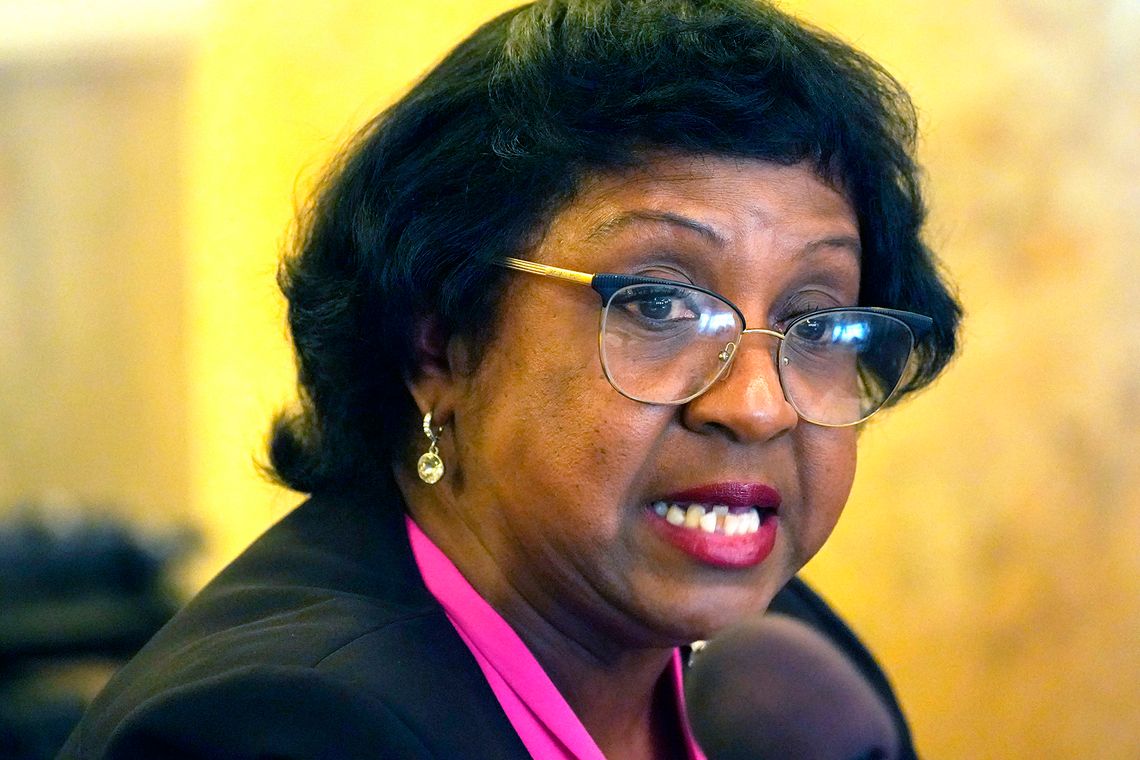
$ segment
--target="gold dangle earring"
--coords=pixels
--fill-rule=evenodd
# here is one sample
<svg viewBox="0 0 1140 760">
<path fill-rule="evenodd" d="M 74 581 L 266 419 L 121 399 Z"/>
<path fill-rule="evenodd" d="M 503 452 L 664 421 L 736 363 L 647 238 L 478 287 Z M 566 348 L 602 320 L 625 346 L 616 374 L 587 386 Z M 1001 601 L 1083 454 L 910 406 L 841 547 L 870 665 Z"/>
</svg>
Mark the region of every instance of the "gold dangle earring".
<svg viewBox="0 0 1140 760">
<path fill-rule="evenodd" d="M 445 466 L 438 452 L 438 432 L 432 428 L 432 412 L 425 413 L 423 424 L 423 430 L 430 443 L 428 450 L 419 459 L 417 465 L 418 476 L 424 482 L 430 485 L 438 482 L 442 477 L 445 471 Z M 443 433 L 441 428 L 439 433 Z"/>
</svg>

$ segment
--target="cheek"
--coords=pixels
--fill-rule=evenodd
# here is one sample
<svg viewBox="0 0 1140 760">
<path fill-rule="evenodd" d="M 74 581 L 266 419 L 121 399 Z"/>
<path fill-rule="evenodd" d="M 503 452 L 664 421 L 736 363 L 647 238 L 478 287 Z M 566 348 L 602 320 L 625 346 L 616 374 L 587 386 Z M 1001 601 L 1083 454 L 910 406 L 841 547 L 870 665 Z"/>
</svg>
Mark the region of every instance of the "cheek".
<svg viewBox="0 0 1140 760">
<path fill-rule="evenodd" d="M 515 499 L 520 494 L 544 494 L 562 510 L 593 501 L 619 499 L 625 489 L 625 482 L 637 472 L 636 451 L 644 447 L 645 426 L 633 419 L 642 408 L 613 391 L 603 376 L 597 355 L 596 330 L 584 329 L 571 334 L 548 332 L 529 321 L 528 327 L 507 331 L 490 347 L 471 379 L 470 391 L 464 400 L 464 459 L 480 470 L 477 477 L 504 499 Z"/>
<path fill-rule="evenodd" d="M 800 450 L 799 461 L 805 463 L 801 469 L 800 479 L 803 506 L 797 550 L 801 554 L 800 558 L 804 563 L 818 552 L 836 525 L 850 492 L 856 468 L 856 448 L 857 432 L 852 428 L 827 429 L 814 428 L 806 432 Z"/>
</svg>

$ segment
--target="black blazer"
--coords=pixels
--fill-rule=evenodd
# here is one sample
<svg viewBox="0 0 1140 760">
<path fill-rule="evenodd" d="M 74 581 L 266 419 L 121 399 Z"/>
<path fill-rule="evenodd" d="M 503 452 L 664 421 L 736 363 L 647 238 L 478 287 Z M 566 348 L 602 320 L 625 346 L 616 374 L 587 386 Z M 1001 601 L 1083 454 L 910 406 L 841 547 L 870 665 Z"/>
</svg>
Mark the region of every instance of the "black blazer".
<svg viewBox="0 0 1140 760">
<path fill-rule="evenodd" d="M 529 757 L 473 658 L 422 581 L 412 556 L 401 514 L 373 496 L 332 494 L 312 498 L 270 529 L 184 608 L 107 684 L 63 749 L 60 758 L 469 758 L 524 759 Z M 832 639 L 864 672 L 893 711 L 908 748 L 910 734 L 885 677 L 855 636 L 805 584 L 794 579 L 779 595 L 771 608 L 803 619 Z"/>
</svg>

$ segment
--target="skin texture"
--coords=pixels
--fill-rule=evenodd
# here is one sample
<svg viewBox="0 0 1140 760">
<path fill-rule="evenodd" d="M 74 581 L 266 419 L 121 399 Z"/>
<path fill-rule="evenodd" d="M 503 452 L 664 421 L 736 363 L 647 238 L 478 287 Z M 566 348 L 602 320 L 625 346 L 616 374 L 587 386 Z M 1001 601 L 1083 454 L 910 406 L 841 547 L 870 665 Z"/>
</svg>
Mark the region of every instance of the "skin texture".
<svg viewBox="0 0 1140 760">
<path fill-rule="evenodd" d="M 673 736 L 653 698 L 671 647 L 704 637 L 768 604 L 773 595 L 823 544 L 839 516 L 854 478 L 856 432 L 802 423 L 782 395 L 774 363 L 775 340 L 761 335 L 745 336 L 729 373 L 702 396 L 682 406 L 655 406 L 632 401 L 615 392 L 602 373 L 596 342 L 600 297 L 589 288 L 523 273 L 510 273 L 495 336 L 478 366 L 471 366 L 462 340 L 434 341 L 425 329 L 423 370 L 408 384 L 417 404 L 445 427 L 439 448 L 449 471 L 437 486 L 425 486 L 414 477 L 415 458 L 424 447 L 421 432 L 395 470 L 413 517 L 479 591 L 518 631 L 606 753 L 623 757 L 662 757 Z M 783 166 L 749 159 L 661 154 L 633 172 L 592 178 L 552 219 L 538 243 L 519 257 L 580 271 L 633 273 L 686 280 L 719 292 L 741 307 L 750 327 L 782 328 L 790 318 L 809 310 L 857 303 L 859 278 L 858 223 L 848 201 L 806 165 Z M 645 506 L 657 498 L 705 483 L 763 483 L 780 491 L 776 548 L 760 566 L 730 570 L 702 565 L 651 531 Z"/>
</svg>

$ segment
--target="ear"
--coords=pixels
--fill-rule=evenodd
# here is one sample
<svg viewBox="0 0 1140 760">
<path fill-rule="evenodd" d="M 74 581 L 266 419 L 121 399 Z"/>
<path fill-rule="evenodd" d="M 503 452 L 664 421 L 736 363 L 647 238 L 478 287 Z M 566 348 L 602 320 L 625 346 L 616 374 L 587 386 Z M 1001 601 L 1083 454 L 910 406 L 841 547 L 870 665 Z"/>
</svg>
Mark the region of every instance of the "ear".
<svg viewBox="0 0 1140 760">
<path fill-rule="evenodd" d="M 413 345 L 415 364 L 411 374 L 405 378 L 405 382 L 422 416 L 429 412 L 433 414 L 433 425 L 443 425 L 450 420 L 454 412 L 456 402 L 463 392 L 463 385 L 466 381 L 466 355 L 465 344 L 460 339 L 447 337 L 438 318 L 433 316 L 417 317 L 414 332 Z"/>
</svg>

